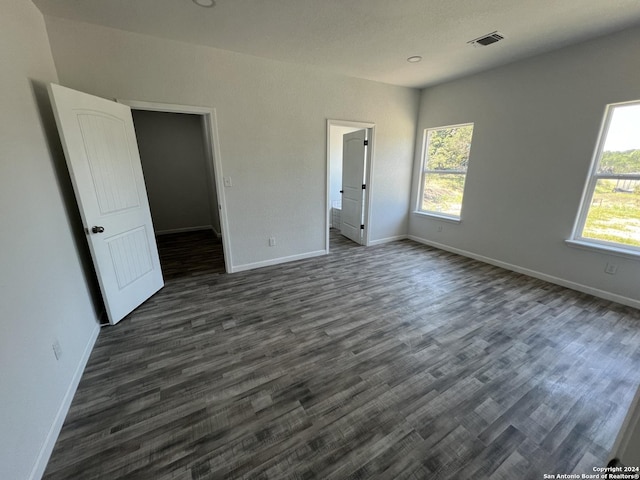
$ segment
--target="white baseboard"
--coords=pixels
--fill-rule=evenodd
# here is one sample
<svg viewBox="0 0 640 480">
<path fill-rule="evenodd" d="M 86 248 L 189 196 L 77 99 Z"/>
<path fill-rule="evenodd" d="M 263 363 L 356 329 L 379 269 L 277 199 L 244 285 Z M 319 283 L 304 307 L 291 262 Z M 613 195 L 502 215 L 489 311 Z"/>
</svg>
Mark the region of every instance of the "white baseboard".
<svg viewBox="0 0 640 480">
<path fill-rule="evenodd" d="M 258 262 L 234 266 L 232 268 L 230 273 L 235 273 L 274 265 L 296 261 L 315 257 L 327 254 L 327 250 L 319 250 L 317 251 L 284 257 L 277 258 Z"/>
<path fill-rule="evenodd" d="M 640 301 L 620 295 L 588 286 L 533 270 L 460 249 L 428 240 L 417 236 L 409 235 L 407 238 L 417 242 L 477 260 L 509 270 L 542 280 L 584 293 L 635 308 L 640 309 Z"/>
<path fill-rule="evenodd" d="M 395 241 L 407 239 L 409 237 L 406 235 L 397 235 L 399 236 L 388 237 L 380 239 L 374 240 L 370 240 L 368 245 L 371 246 L 387 243 Z"/>
<path fill-rule="evenodd" d="M 101 327 L 97 325 L 92 333 L 87 344 L 76 369 L 52 424 L 33 468 L 29 476 L 29 480 L 39 480 L 43 475 L 67 415 L 77 388 L 98 336 Z"/>
<path fill-rule="evenodd" d="M 208 230 L 209 231 L 213 231 L 218 237 L 222 236 L 210 225 L 203 225 L 201 226 L 189 227 L 173 229 L 161 230 L 156 230 L 155 233 L 157 235 L 163 235 L 177 233 L 182 233 L 200 231 Z"/>
</svg>

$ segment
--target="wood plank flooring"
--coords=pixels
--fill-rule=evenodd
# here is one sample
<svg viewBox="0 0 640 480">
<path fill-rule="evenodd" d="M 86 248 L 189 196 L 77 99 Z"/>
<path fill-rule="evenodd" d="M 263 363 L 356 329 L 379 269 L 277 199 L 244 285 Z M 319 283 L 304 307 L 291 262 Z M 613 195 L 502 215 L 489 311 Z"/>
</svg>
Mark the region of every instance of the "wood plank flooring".
<svg viewBox="0 0 640 480">
<path fill-rule="evenodd" d="M 169 280 L 201 274 L 213 274 L 225 272 L 224 260 L 222 243 L 210 229 L 190 232 L 166 234 L 157 237 L 157 243 L 164 279 Z"/>
<path fill-rule="evenodd" d="M 44 477 L 48 480 L 89 479 L 542 479 L 544 473 L 591 473 L 592 466 L 603 466 L 640 379 L 640 311 L 622 306 L 409 241 L 402 241 L 366 248 L 356 246 L 332 233 L 331 255 L 227 276 L 215 270 L 168 278 L 165 288 L 116 326 L 101 331 Z M 191 248 L 181 249 L 187 260 Z"/>
</svg>

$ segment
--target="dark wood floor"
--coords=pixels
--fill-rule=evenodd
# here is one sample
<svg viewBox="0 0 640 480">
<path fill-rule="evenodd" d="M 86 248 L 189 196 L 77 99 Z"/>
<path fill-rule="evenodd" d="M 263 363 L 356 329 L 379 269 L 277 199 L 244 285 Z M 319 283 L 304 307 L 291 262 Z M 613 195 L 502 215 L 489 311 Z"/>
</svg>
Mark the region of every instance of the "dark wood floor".
<svg viewBox="0 0 640 480">
<path fill-rule="evenodd" d="M 259 479 L 542 479 L 544 473 L 592 473 L 591 467 L 603 465 L 640 379 L 640 312 L 406 240 L 363 249 L 333 235 L 331 255 L 232 275 L 220 274 L 220 268 L 167 279 L 166 287 L 119 324 L 101 331 L 46 472 L 45 479 L 201 479 L 234 478 Z M 187 263 L 191 248 L 182 248 Z"/>
<path fill-rule="evenodd" d="M 224 260 L 222 243 L 210 229 L 190 232 L 169 234 L 157 236 L 157 243 L 163 274 L 165 281 L 202 274 L 213 274 L 225 272 Z"/>
</svg>

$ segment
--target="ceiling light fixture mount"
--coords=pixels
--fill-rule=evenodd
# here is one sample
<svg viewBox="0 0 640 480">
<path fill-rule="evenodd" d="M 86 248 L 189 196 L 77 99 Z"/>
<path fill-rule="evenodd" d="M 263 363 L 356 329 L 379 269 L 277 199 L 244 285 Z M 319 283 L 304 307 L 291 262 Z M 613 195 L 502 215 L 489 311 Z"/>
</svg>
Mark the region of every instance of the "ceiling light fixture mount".
<svg viewBox="0 0 640 480">
<path fill-rule="evenodd" d="M 215 6 L 215 0 L 193 0 L 193 2 L 197 5 L 202 7 L 209 8 Z"/>
<path fill-rule="evenodd" d="M 407 58 L 407 62 L 412 63 L 417 63 L 421 61 L 423 57 L 421 56 L 415 55 L 417 56 L 411 56 Z"/>
</svg>

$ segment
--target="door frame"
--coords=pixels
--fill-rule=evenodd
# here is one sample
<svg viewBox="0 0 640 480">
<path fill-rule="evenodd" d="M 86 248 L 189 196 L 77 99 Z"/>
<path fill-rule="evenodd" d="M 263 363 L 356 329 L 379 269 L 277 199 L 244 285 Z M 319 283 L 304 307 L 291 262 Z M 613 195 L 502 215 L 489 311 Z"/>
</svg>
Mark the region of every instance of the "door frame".
<svg viewBox="0 0 640 480">
<path fill-rule="evenodd" d="M 203 134 L 205 145 L 206 164 L 209 183 L 216 186 L 217 198 L 212 195 L 209 191 L 211 206 L 217 205 L 220 221 L 225 269 L 227 273 L 232 273 L 231 248 L 223 178 L 222 173 L 222 163 L 219 143 L 216 108 L 210 107 L 205 107 L 121 99 L 116 99 L 117 102 L 127 105 L 133 110 L 142 110 L 169 113 L 178 113 L 200 115 L 203 119 Z"/>
<path fill-rule="evenodd" d="M 367 134 L 368 144 L 367 155 L 365 169 L 365 182 L 366 186 L 363 207 L 364 211 L 365 225 L 363 236 L 363 246 L 369 246 L 370 229 L 372 222 L 371 199 L 373 195 L 373 169 L 375 146 L 375 133 L 376 127 L 375 123 L 368 122 L 327 119 L 326 144 L 326 161 L 327 165 L 326 184 L 326 202 L 325 229 L 326 233 L 325 244 L 326 253 L 329 253 L 330 246 L 329 237 L 329 230 L 331 210 L 331 197 L 330 186 L 331 178 L 331 127 L 350 127 L 368 130 Z"/>
</svg>

